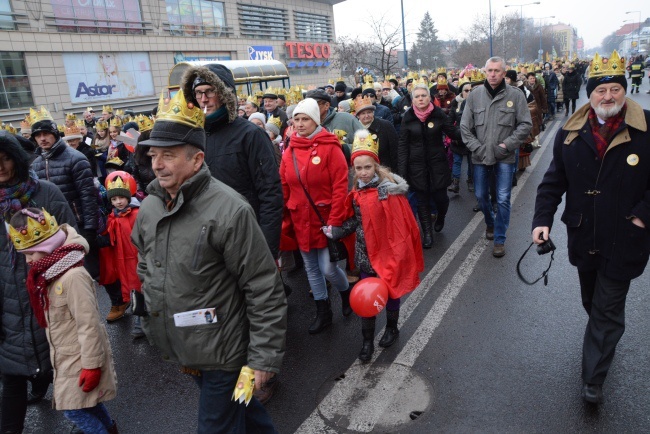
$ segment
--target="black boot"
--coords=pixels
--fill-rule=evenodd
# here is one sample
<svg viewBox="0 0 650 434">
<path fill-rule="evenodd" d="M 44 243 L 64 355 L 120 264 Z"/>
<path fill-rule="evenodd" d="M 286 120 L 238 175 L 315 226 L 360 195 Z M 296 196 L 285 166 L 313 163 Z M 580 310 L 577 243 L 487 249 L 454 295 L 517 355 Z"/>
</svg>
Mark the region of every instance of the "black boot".
<svg viewBox="0 0 650 434">
<path fill-rule="evenodd" d="M 422 246 L 424 249 L 428 249 L 432 248 L 433 244 L 432 230 L 431 215 L 428 206 L 418 206 L 418 216 L 423 233 L 423 242 Z"/>
<path fill-rule="evenodd" d="M 454 193 L 458 194 L 460 189 L 459 184 L 460 181 L 459 178 L 453 178 L 452 180 L 452 184 L 449 186 L 447 190 Z"/>
<path fill-rule="evenodd" d="M 362 333 L 363 339 L 362 348 L 358 356 L 359 360 L 363 362 L 367 362 L 371 360 L 374 350 L 375 317 L 370 318 L 362 318 Z"/>
<path fill-rule="evenodd" d="M 310 326 L 308 330 L 309 334 L 315 334 L 319 333 L 332 324 L 332 312 L 329 299 L 323 300 L 315 300 L 316 307 L 317 311 L 316 317 L 314 321 Z"/>
<path fill-rule="evenodd" d="M 446 214 L 439 213 L 435 221 L 434 228 L 435 232 L 441 232 L 444 227 Z"/>
<path fill-rule="evenodd" d="M 351 308 L 349 299 L 351 291 L 351 290 L 353 286 L 351 283 L 346 291 L 341 291 L 339 292 L 341 299 L 341 305 L 342 315 L 345 317 L 349 316 L 352 312 L 352 308 Z"/>
<path fill-rule="evenodd" d="M 393 345 L 399 335 L 398 324 L 399 314 L 399 310 L 393 311 L 387 311 L 387 322 L 384 333 L 379 343 L 379 347 L 385 348 L 389 347 Z"/>
</svg>

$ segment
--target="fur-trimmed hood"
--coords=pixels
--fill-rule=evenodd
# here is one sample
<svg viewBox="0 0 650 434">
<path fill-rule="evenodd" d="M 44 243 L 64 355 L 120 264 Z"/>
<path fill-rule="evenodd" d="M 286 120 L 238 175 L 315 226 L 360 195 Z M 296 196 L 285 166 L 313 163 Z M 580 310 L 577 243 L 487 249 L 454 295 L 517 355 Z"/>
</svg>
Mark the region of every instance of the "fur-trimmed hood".
<svg viewBox="0 0 650 434">
<path fill-rule="evenodd" d="M 200 77 L 215 88 L 220 101 L 226 108 L 228 112 L 228 123 L 232 123 L 238 116 L 237 107 L 237 102 L 235 93 L 226 86 L 221 78 L 206 66 L 190 67 L 184 74 L 181 80 L 181 88 L 187 101 L 191 101 L 198 106 L 198 103 L 193 94 L 192 87 L 196 78 Z"/>
<path fill-rule="evenodd" d="M 405 179 L 394 173 L 392 175 L 395 180 L 394 183 L 387 179 L 385 179 L 380 183 L 378 187 L 386 187 L 388 194 L 393 195 L 407 195 L 409 187 Z"/>
</svg>

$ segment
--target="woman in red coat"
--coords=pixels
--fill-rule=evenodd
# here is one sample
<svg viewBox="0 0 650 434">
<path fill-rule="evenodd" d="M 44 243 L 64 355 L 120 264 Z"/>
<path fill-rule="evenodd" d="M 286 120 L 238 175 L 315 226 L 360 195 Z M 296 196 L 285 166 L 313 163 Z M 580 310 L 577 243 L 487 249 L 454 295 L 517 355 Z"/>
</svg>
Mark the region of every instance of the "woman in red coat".
<svg viewBox="0 0 650 434">
<path fill-rule="evenodd" d="M 343 316 L 352 313 L 349 304 L 349 286 L 345 272 L 334 263 L 330 262 L 326 238 L 321 229 L 323 224 L 306 195 L 309 194 L 326 225 L 341 226 L 345 217 L 345 200 L 347 195 L 348 175 L 348 166 L 337 136 L 320 127 L 320 110 L 316 100 L 309 98 L 298 103 L 293 113 L 294 134 L 290 138 L 289 147 L 283 154 L 280 171 L 285 207 L 284 235 L 295 239 L 303 258 L 308 279 L 315 300 L 317 312 L 316 318 L 309 328 L 309 334 L 319 333 L 332 323 L 332 313 L 325 278 L 341 295 Z"/>
</svg>

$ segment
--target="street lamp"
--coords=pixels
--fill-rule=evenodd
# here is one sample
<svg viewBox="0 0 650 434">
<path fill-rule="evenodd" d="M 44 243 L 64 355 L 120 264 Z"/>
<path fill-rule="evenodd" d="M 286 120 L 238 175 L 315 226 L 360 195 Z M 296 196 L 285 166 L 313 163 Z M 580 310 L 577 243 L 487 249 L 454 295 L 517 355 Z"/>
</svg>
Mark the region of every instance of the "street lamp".
<svg viewBox="0 0 650 434">
<path fill-rule="evenodd" d="M 539 61 L 543 63 L 543 59 L 542 57 L 543 53 L 542 44 L 542 20 L 545 19 L 551 18 L 555 19 L 555 16 L 545 16 L 547 17 L 542 17 L 534 18 L 535 21 L 535 19 L 540 20 L 540 44 L 538 53 L 539 55 Z"/>
<path fill-rule="evenodd" d="M 641 52 L 640 51 L 640 36 L 641 16 L 641 11 L 639 10 L 635 10 L 633 11 L 627 11 L 626 14 L 634 13 L 638 13 L 639 17 L 637 31 L 637 40 L 638 38 L 637 47 L 637 53 Z"/>
<path fill-rule="evenodd" d="M 405 68 L 408 68 L 408 57 L 406 45 L 405 31 L 405 27 L 404 12 L 403 0 L 401 0 L 401 6 L 402 20 L 403 40 L 404 60 L 404 64 Z"/>
<path fill-rule="evenodd" d="M 523 62 L 523 8 L 524 6 L 533 5 L 538 5 L 542 2 L 538 1 L 537 2 L 533 2 L 522 4 L 513 4 L 505 5 L 505 7 L 520 7 L 520 62 Z"/>
</svg>

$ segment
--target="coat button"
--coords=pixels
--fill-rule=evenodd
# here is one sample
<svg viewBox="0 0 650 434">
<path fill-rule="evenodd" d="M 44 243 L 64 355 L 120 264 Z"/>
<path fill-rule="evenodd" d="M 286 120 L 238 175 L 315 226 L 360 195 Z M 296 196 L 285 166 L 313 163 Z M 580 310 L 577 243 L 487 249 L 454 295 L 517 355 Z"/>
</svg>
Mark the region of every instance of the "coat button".
<svg viewBox="0 0 650 434">
<path fill-rule="evenodd" d="M 22 283 L 26 283 L 26 279 L 22 279 Z"/>
<path fill-rule="evenodd" d="M 161 267 L 161 263 L 159 261 L 155 261 L 155 263 L 154 263 L 156 267 Z"/>
</svg>

